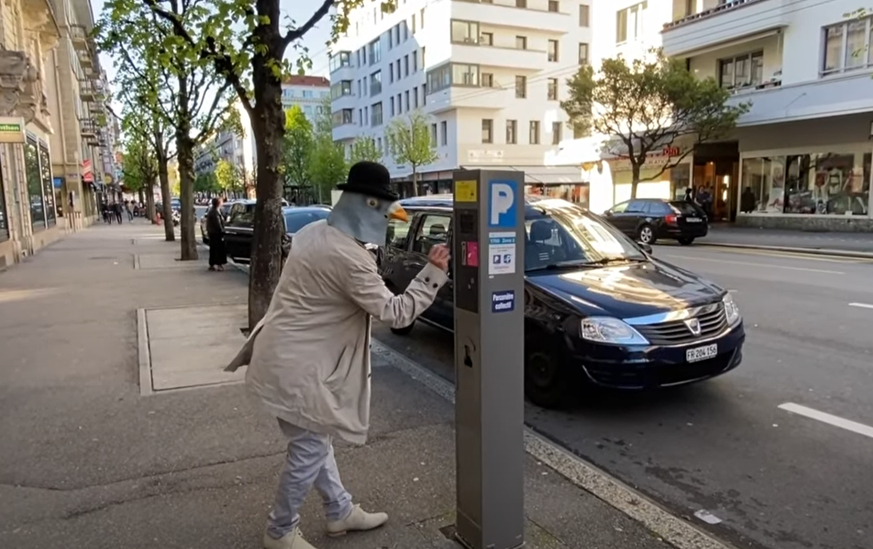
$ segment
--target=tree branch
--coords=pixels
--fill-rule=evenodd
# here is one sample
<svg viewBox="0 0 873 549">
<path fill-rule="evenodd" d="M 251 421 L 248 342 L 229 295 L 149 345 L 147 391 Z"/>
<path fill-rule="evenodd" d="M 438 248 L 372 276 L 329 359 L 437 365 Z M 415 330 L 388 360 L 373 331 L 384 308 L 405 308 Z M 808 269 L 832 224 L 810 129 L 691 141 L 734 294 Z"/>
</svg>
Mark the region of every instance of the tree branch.
<svg viewBox="0 0 873 549">
<path fill-rule="evenodd" d="M 216 113 L 219 106 L 224 99 L 225 94 L 230 87 L 230 83 L 226 82 L 216 93 L 209 110 L 205 116 L 205 123 L 194 139 L 194 143 L 200 143 L 209 137 L 219 123 L 233 107 L 232 103 L 228 103 L 222 108 L 220 113 Z"/>
<path fill-rule="evenodd" d="M 291 43 L 301 38 L 319 22 L 328 12 L 330 8 L 334 3 L 334 0 L 322 0 L 322 4 L 313 14 L 308 21 L 298 28 L 289 30 L 281 40 L 282 52 Z"/>
</svg>

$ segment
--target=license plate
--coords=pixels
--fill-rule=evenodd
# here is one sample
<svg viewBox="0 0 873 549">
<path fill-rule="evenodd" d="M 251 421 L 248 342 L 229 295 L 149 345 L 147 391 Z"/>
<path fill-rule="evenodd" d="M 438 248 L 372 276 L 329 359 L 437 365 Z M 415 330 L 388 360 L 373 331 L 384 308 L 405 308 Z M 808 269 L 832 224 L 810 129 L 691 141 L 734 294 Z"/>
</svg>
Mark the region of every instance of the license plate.
<svg viewBox="0 0 873 549">
<path fill-rule="evenodd" d="M 688 363 L 696 362 L 712 358 L 716 356 L 718 352 L 717 344 L 712 344 L 707 346 L 686 350 L 686 359 Z"/>
<path fill-rule="evenodd" d="M 686 218 L 686 222 L 693 223 L 699 223 L 703 221 L 702 219 L 698 218 Z"/>
</svg>

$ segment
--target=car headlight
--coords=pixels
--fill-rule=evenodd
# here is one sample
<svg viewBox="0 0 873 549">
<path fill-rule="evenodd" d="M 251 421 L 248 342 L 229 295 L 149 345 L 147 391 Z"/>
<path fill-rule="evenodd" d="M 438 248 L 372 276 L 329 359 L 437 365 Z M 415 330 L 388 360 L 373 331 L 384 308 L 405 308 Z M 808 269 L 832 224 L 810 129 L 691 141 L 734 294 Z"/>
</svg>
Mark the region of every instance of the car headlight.
<svg viewBox="0 0 873 549">
<path fill-rule="evenodd" d="M 586 340 L 599 343 L 621 345 L 648 345 L 649 341 L 636 330 L 625 322 L 616 318 L 606 317 L 590 317 L 581 320 L 581 337 Z"/>
<path fill-rule="evenodd" d="M 728 325 L 732 326 L 738 323 L 741 318 L 738 306 L 730 293 L 729 293 L 724 296 L 723 301 L 726 317 Z"/>
</svg>

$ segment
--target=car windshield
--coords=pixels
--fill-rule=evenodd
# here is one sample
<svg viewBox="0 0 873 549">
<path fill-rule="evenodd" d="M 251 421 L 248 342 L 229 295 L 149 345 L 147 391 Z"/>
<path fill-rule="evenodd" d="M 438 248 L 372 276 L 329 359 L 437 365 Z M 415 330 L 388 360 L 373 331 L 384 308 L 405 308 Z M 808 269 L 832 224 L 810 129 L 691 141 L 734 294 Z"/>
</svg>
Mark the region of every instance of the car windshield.
<svg viewBox="0 0 873 549">
<path fill-rule="evenodd" d="M 548 206 L 535 206 L 527 211 L 525 222 L 526 236 L 525 261 L 525 270 L 528 271 L 584 265 L 604 265 L 612 263 L 620 263 L 646 261 L 647 257 L 635 243 L 605 221 L 577 206 L 562 201 Z"/>
<path fill-rule="evenodd" d="M 292 234 L 297 232 L 307 225 L 318 220 L 324 219 L 328 216 L 329 212 L 328 210 L 308 210 L 304 211 L 285 212 L 286 233 Z"/>
<path fill-rule="evenodd" d="M 697 216 L 703 212 L 697 206 L 690 202 L 686 201 L 671 201 L 670 205 L 673 209 L 675 213 L 684 215 Z"/>
</svg>

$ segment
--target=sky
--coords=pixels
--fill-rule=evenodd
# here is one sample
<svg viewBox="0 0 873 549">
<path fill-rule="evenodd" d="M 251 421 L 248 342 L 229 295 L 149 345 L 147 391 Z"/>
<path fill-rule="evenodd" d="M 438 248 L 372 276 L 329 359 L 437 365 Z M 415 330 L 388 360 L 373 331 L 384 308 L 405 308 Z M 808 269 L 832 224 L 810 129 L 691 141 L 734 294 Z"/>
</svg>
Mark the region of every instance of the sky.
<svg viewBox="0 0 873 549">
<path fill-rule="evenodd" d="M 328 66 L 329 61 L 327 53 L 326 41 L 330 38 L 330 30 L 331 22 L 328 15 L 320 21 L 318 25 L 308 32 L 302 41 L 303 46 L 308 47 L 313 64 L 312 69 L 309 74 L 327 77 L 329 73 Z M 283 15 L 288 15 L 298 26 L 307 21 L 317 7 L 317 2 L 298 0 L 280 0 Z M 105 54 L 100 54 L 101 65 L 106 71 L 110 83 L 115 79 L 115 73 L 112 58 Z M 95 20 L 99 20 L 103 9 L 104 0 L 91 0 Z M 289 46 L 286 56 L 292 61 L 296 60 L 296 52 Z M 114 104 L 113 108 L 120 113 L 120 105 Z"/>
</svg>

